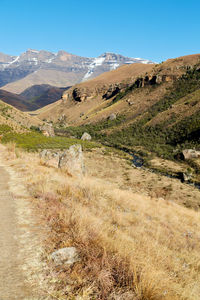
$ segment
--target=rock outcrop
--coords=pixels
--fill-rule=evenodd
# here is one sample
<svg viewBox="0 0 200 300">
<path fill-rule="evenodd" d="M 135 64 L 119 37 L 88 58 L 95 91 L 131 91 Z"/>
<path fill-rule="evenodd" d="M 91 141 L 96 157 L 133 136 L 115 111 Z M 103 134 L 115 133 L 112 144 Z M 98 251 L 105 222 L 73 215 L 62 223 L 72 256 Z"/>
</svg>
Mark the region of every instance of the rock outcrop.
<svg viewBox="0 0 200 300">
<path fill-rule="evenodd" d="M 200 158 L 200 151 L 197 151 L 193 149 L 186 149 L 182 151 L 183 157 L 185 160 L 192 159 Z"/>
<path fill-rule="evenodd" d="M 71 88 L 66 92 L 62 95 L 63 105 L 70 101 L 82 102 L 90 100 L 100 96 L 104 100 L 108 100 L 118 95 L 118 93 L 123 92 L 129 87 L 134 88 L 142 88 L 146 86 L 159 84 L 163 82 L 168 82 L 177 80 L 178 76 L 171 74 L 159 74 L 149 73 L 151 74 L 141 77 L 136 78 L 138 79 L 130 79 L 125 82 L 114 83 L 106 84 L 107 83 L 96 85 L 90 87 L 86 85 L 85 86 L 81 84 Z"/>
<path fill-rule="evenodd" d="M 77 176 L 79 177 L 84 175 L 85 171 L 84 161 L 83 156 L 82 149 L 81 145 L 77 144 L 79 145 L 74 145 L 72 146 L 67 150 L 62 153 L 59 159 L 59 162 L 58 167 L 66 171 L 69 175 L 73 176 Z"/>
<path fill-rule="evenodd" d="M 114 121 L 117 117 L 115 113 L 112 113 L 108 118 L 108 120 L 112 121 L 113 119 Z"/>
<path fill-rule="evenodd" d="M 58 152 L 53 152 L 49 150 L 43 149 L 45 150 L 41 151 L 39 155 L 44 164 L 50 167 L 58 168 L 59 161 L 60 157 L 60 153 Z"/>
<path fill-rule="evenodd" d="M 54 137 L 55 135 L 54 129 L 52 125 L 53 124 L 46 124 L 42 126 L 41 125 L 40 129 L 43 134 L 44 135 L 48 137 Z"/>
</svg>

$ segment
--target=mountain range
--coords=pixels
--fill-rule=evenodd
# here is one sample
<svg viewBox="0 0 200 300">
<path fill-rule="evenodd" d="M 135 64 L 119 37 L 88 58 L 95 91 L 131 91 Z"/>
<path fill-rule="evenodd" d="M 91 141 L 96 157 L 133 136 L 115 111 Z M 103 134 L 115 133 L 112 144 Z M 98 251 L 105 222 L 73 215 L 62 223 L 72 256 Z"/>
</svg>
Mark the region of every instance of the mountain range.
<svg viewBox="0 0 200 300">
<path fill-rule="evenodd" d="M 151 64 L 151 61 L 139 58 L 133 58 L 125 57 L 121 55 L 113 53 L 105 53 L 96 58 L 83 57 L 71 54 L 64 51 L 59 51 L 55 53 L 43 50 L 40 51 L 36 50 L 30 49 L 18 56 L 11 56 L 6 54 L 0 53 L 0 87 L 5 90 L 14 93 L 19 94 L 31 86 L 45 84 L 57 87 L 67 87 L 95 77 L 105 72 L 115 69 L 124 64 L 140 63 Z"/>
</svg>

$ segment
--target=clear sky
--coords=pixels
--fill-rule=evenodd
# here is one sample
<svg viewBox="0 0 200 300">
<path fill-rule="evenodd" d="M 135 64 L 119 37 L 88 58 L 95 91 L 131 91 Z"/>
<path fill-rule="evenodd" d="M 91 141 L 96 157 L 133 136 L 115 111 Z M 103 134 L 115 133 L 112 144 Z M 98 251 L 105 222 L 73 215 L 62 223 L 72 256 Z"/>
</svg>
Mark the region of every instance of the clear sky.
<svg viewBox="0 0 200 300">
<path fill-rule="evenodd" d="M 1 38 L 0 51 L 8 54 L 17 55 L 29 48 L 40 50 L 43 49 L 55 52 L 61 49 L 74 54 L 90 57 L 95 57 L 105 52 L 113 52 L 132 57 L 140 57 L 150 59 L 154 61 L 162 61 L 168 58 L 176 57 L 189 54 L 200 53 L 200 0 L 106 0 L 8 0 L 0 0 L 0 34 Z"/>
</svg>

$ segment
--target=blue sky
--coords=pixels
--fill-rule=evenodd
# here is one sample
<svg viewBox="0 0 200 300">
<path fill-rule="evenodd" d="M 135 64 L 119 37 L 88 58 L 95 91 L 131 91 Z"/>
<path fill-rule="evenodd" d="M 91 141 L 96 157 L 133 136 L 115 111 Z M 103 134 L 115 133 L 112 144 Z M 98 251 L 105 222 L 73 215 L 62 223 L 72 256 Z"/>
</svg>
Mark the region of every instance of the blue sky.
<svg viewBox="0 0 200 300">
<path fill-rule="evenodd" d="M 162 61 L 168 58 L 176 57 L 189 54 L 200 53 L 200 0 L 159 0 L 136 0 L 100 0 L 27 0 L 0 0 L 0 33 L 1 39 L 0 52 L 16 55 L 23 52 L 28 48 L 37 49 L 43 49 L 55 52 L 61 49 L 71 53 L 83 56 L 95 57 L 105 52 L 113 52 L 132 57 L 140 57 L 150 59 L 154 61 Z"/>
</svg>

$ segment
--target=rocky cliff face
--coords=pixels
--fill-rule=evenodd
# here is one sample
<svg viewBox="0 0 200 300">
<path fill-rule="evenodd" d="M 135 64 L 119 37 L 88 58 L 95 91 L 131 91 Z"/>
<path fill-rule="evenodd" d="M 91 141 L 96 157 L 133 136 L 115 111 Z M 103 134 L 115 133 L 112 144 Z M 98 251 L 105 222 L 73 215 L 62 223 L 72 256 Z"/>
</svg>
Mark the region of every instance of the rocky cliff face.
<svg viewBox="0 0 200 300">
<path fill-rule="evenodd" d="M 0 87 L 2 87 L 6 90 L 15 93 L 21 93 L 24 89 L 36 84 L 48 84 L 58 86 L 58 87 L 71 85 L 94 78 L 104 72 L 113 70 L 124 64 L 140 63 L 149 64 L 153 62 L 143 59 L 125 57 L 121 55 L 112 53 L 105 53 L 96 58 L 92 58 L 82 57 L 68 53 L 64 51 L 60 51 L 56 53 L 49 52 L 44 50 L 40 51 L 30 49 L 18 56 L 11 56 L 0 53 Z M 43 79 L 45 74 L 45 83 Z"/>
</svg>

